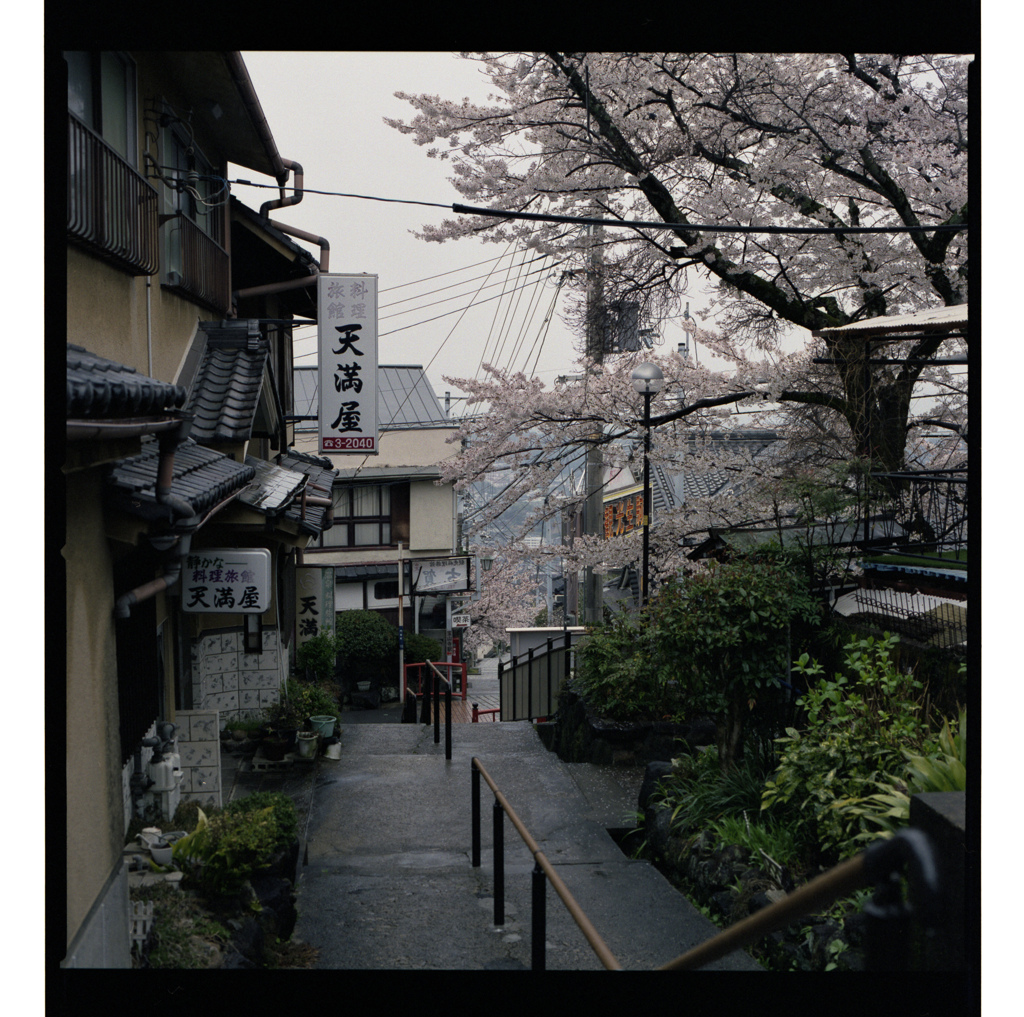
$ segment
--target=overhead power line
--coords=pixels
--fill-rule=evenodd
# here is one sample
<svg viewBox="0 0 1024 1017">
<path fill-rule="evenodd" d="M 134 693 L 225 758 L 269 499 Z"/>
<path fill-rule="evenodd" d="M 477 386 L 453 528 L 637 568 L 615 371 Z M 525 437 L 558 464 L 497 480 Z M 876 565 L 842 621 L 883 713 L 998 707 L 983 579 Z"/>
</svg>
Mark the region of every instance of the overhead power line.
<svg viewBox="0 0 1024 1017">
<path fill-rule="evenodd" d="M 398 203 L 449 209 L 456 213 L 500 218 L 571 224 L 669 230 L 674 232 L 687 231 L 752 234 L 893 234 L 919 232 L 960 231 L 969 228 L 967 223 L 942 223 L 930 225 L 906 226 L 762 226 L 731 224 L 698 224 L 560 215 L 472 207 L 454 203 L 450 205 L 442 203 L 320 190 L 303 187 L 301 192 L 392 203 Z M 238 179 L 227 182 L 248 186 L 281 189 L 279 184 L 265 184 Z"/>
<path fill-rule="evenodd" d="M 670 230 L 677 233 L 681 231 L 720 232 L 751 234 L 876 234 L 945 231 L 959 231 L 967 228 L 967 224 L 939 224 L 927 226 L 856 227 L 852 226 L 832 227 L 828 226 L 806 227 L 780 226 L 748 226 L 736 224 L 711 224 L 703 225 L 657 221 L 644 221 L 577 216 L 570 216 L 478 208 L 453 203 L 451 207 L 455 213 L 524 220 L 602 226 L 612 226 Z"/>
</svg>

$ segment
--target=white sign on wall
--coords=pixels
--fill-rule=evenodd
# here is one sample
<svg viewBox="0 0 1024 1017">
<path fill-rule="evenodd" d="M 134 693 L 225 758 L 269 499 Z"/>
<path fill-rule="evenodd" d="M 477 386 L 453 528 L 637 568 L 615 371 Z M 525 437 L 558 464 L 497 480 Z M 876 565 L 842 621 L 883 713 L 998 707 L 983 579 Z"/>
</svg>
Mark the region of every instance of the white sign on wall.
<svg viewBox="0 0 1024 1017">
<path fill-rule="evenodd" d="M 347 452 L 378 454 L 378 390 L 377 377 L 378 355 L 377 276 L 366 274 L 321 274 L 318 279 L 319 448 L 322 453 Z"/>
<path fill-rule="evenodd" d="M 466 628 L 470 626 L 471 622 L 471 616 L 468 614 L 461 613 L 459 614 L 452 614 L 451 619 L 451 624 L 453 629 L 458 628 Z"/>
<path fill-rule="evenodd" d="M 271 556 L 268 549 L 256 549 L 213 548 L 194 551 L 186 556 L 182 578 L 182 610 L 191 613 L 227 613 L 261 614 L 269 609 L 271 600 Z"/>
<path fill-rule="evenodd" d="M 413 589 L 416 594 L 466 591 L 471 588 L 470 579 L 470 558 L 462 557 L 453 557 L 442 559 L 411 559 Z"/>
</svg>

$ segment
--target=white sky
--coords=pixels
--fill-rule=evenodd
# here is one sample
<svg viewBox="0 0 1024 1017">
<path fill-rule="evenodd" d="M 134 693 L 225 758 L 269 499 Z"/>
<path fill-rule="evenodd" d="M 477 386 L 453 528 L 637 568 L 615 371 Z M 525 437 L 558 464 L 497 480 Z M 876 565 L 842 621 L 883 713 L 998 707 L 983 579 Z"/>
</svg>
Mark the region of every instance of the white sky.
<svg viewBox="0 0 1024 1017">
<path fill-rule="evenodd" d="M 375 273 L 379 276 L 380 363 L 423 364 L 439 398 L 459 392 L 441 376 L 477 377 L 482 359 L 538 376 L 548 385 L 574 367 L 576 336 L 561 322 L 562 298 L 546 330 L 543 323 L 554 297 L 557 268 L 531 277 L 530 284 L 505 298 L 485 300 L 467 314 L 452 313 L 466 307 L 488 271 L 497 267 L 493 282 L 521 260 L 522 252 L 508 252 L 504 245 L 464 240 L 436 244 L 415 238 L 410 231 L 454 217 L 449 205 L 464 200 L 448 181 L 452 164 L 427 157 L 427 149 L 383 122 L 384 116 L 408 120 L 415 114 L 412 105 L 393 96 L 395 91 L 485 102 L 490 85 L 476 62 L 443 52 L 242 52 L 280 154 L 303 165 L 305 188 L 446 205 L 445 209 L 306 193 L 300 204 L 271 212 L 271 218 L 327 238 L 330 244 L 330 271 Z M 297 330 L 296 363 L 314 365 L 316 350 L 314 328 Z M 232 192 L 254 209 L 277 195 L 276 191 L 233 185 Z M 239 167 L 231 167 L 232 177 L 274 183 Z M 495 297 L 516 283 L 485 289 L 479 297 Z M 408 285 L 455 269 L 457 273 L 415 285 Z M 666 328 L 668 350 L 680 337 Z M 464 298 L 431 303 L 456 294 Z M 445 292 L 425 294 L 442 286 Z"/>
</svg>

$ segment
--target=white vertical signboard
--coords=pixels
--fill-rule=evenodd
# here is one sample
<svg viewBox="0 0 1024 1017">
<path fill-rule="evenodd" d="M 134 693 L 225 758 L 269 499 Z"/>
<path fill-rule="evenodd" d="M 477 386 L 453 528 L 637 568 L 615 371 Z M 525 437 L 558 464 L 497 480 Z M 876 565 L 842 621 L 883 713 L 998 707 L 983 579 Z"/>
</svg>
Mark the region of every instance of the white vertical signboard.
<svg viewBox="0 0 1024 1017">
<path fill-rule="evenodd" d="M 318 281 L 319 412 L 319 448 L 322 453 L 345 452 L 378 453 L 378 394 L 377 373 L 378 359 L 377 276 L 368 274 L 320 274 Z"/>
</svg>

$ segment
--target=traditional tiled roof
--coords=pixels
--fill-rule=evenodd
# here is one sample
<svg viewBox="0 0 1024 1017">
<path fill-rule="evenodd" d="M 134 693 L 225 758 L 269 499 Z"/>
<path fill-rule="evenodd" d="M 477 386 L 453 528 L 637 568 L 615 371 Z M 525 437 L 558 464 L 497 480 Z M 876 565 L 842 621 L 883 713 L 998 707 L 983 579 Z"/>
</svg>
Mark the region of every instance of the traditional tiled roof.
<svg viewBox="0 0 1024 1017">
<path fill-rule="evenodd" d="M 251 436 L 269 354 L 269 341 L 261 334 L 257 319 L 238 319 L 229 321 L 200 323 L 207 336 L 206 348 L 190 392 L 186 409 L 194 416 L 190 435 L 200 442 L 208 444 L 245 441 Z"/>
<path fill-rule="evenodd" d="M 93 354 L 82 347 L 67 343 L 67 419 L 111 420 L 165 415 L 178 410 L 185 404 L 187 392 L 183 387 L 156 380 L 118 362 Z"/>
<path fill-rule="evenodd" d="M 202 446 L 189 439 L 175 448 L 171 494 L 189 502 L 197 514 L 203 514 L 244 489 L 255 477 L 253 466 L 240 464 L 223 454 Z M 113 506 L 129 513 L 146 519 L 171 521 L 170 510 L 157 501 L 156 487 L 160 455 L 157 441 L 147 441 L 141 454 L 123 459 L 114 464 L 108 477 L 108 495 Z"/>
<path fill-rule="evenodd" d="M 271 516 L 281 514 L 294 500 L 306 485 L 307 477 L 303 474 L 274 464 L 274 463 L 251 456 L 246 456 L 245 464 L 254 468 L 255 477 L 238 498 L 239 502 Z"/>
<path fill-rule="evenodd" d="M 738 475 L 736 470 L 723 467 L 684 469 L 677 473 L 671 473 L 661 464 L 652 464 L 651 498 L 654 515 L 671 510 L 686 502 L 724 492 L 735 483 Z M 727 463 L 729 454 L 742 451 L 753 457 L 759 456 L 772 446 L 778 436 L 774 431 L 758 429 L 744 429 L 735 432 L 715 431 L 691 440 L 696 452 L 699 440 L 701 450 L 722 453 L 722 461 Z"/>
<path fill-rule="evenodd" d="M 317 456 L 307 456 L 290 450 L 279 457 L 279 465 L 247 456 L 245 462 L 257 471 L 254 480 L 240 496 L 239 501 L 270 516 L 278 516 L 294 524 L 299 532 L 315 535 L 330 527 L 329 507 L 307 503 L 303 507 L 303 493 L 330 499 L 336 471 L 322 465 L 324 460 Z"/>
</svg>

